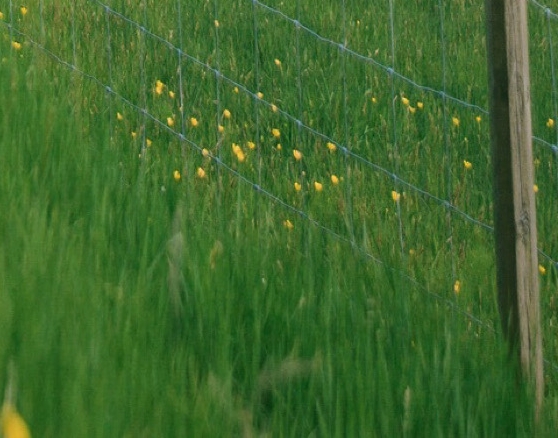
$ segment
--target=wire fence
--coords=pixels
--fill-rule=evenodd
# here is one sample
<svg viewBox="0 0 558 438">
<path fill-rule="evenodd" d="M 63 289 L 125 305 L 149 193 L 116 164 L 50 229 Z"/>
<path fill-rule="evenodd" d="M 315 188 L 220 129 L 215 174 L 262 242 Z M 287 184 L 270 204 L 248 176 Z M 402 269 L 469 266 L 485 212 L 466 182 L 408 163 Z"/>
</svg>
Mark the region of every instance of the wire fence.
<svg viewBox="0 0 558 438">
<path fill-rule="evenodd" d="M 72 2 L 65 6 L 39 0 L 39 13 L 32 26 L 21 19 L 23 11 L 11 1 L 0 3 L 5 18 L 0 22 L 12 42 L 27 44 L 83 78 L 104 94 L 114 132 L 123 107 L 137 119 L 133 134 L 141 155 L 146 153 L 155 133 L 176 142 L 183 151 L 185 171 L 192 156 L 211 158 L 211 164 L 282 208 L 285 217 L 298 217 L 393 272 L 479 327 L 494 333 L 496 324 L 482 306 L 464 305 L 459 295 L 465 284 L 474 284 L 480 289 L 494 278 L 493 265 L 479 269 L 488 278 L 473 279 L 479 268 L 475 259 L 491 264 L 492 229 L 489 144 L 488 137 L 484 48 L 477 47 L 484 34 L 484 20 L 455 22 L 456 14 L 482 18 L 482 1 L 464 1 L 450 7 L 443 0 L 431 1 L 427 8 L 409 11 L 393 1 L 359 5 L 356 1 L 342 0 L 322 5 L 325 18 L 301 0 L 289 2 L 268 1 L 196 2 L 187 9 L 180 0 L 168 2 L 168 8 L 147 0 L 134 7 L 120 1 L 90 0 L 79 6 Z M 558 184 L 558 93 L 555 66 L 558 14 L 538 1 L 529 0 L 533 32 L 531 47 L 542 47 L 533 58 L 533 105 L 540 120 L 534 120 L 534 142 L 538 185 L 540 271 L 555 279 L 558 255 L 555 221 Z M 328 180 L 328 189 L 337 191 L 335 216 L 311 207 L 314 193 L 322 190 Z M 239 106 L 237 127 L 228 131 L 229 106 Z M 252 169 L 238 165 L 246 153 L 255 153 Z M 193 128 L 206 119 L 213 127 L 201 135 Z M 428 35 L 419 43 L 409 33 L 421 28 Z M 290 164 L 281 168 L 274 157 L 289 155 Z M 174 97 L 166 103 L 158 96 L 163 89 Z M 417 16 L 430 19 L 423 29 L 416 24 Z M 283 178 L 268 178 L 269 171 L 282 172 Z M 119 69 L 126 69 L 132 77 L 123 81 Z M 376 205 L 369 205 L 371 189 L 382 194 L 371 197 Z M 59 29 L 51 25 L 57 19 L 66 25 Z M 463 43 L 470 35 L 475 48 Z M 157 21 L 151 11 L 160 9 Z M 104 53 L 90 53 L 101 46 Z M 423 271 L 441 271 L 435 276 Z M 462 78 L 470 74 L 472 83 Z"/>
</svg>

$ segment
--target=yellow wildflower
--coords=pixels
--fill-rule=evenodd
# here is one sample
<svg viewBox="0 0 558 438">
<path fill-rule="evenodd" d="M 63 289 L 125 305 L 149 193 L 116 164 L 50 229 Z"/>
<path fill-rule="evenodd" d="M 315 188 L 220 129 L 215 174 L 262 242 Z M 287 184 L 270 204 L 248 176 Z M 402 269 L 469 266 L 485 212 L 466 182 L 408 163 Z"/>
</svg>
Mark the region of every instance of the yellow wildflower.
<svg viewBox="0 0 558 438">
<path fill-rule="evenodd" d="M 278 111 L 278 107 L 274 104 L 270 104 L 272 105 L 270 106 L 273 113 L 274 111 L 274 113 Z"/>
<path fill-rule="evenodd" d="M 236 85 L 233 89 L 233 92 L 237 94 L 239 93 L 239 89 Z"/>
<path fill-rule="evenodd" d="M 20 6 L 20 11 L 22 16 L 25 16 L 28 12 L 28 11 L 27 7 L 23 6 L 21 8 Z"/>
<path fill-rule="evenodd" d="M 408 109 L 411 114 L 414 114 L 416 111 L 416 107 L 408 106 Z"/>
<path fill-rule="evenodd" d="M 220 26 L 220 24 L 218 20 L 216 19 L 215 18 L 214 23 L 215 28 L 219 28 Z"/>
<path fill-rule="evenodd" d="M 254 142 L 250 141 L 248 141 L 246 145 L 247 145 L 248 149 L 253 150 L 254 150 L 256 146 Z"/>
<path fill-rule="evenodd" d="M 327 144 L 326 145 L 329 151 L 332 152 L 336 151 L 337 148 L 335 144 L 331 142 L 327 142 Z"/>
<path fill-rule="evenodd" d="M 235 143 L 232 143 L 231 147 L 234 154 L 237 154 L 240 149 L 240 146 Z"/>
<path fill-rule="evenodd" d="M 466 160 L 464 160 L 463 163 L 466 170 L 468 170 L 472 169 L 473 166 L 472 163 Z"/>
<path fill-rule="evenodd" d="M 283 221 L 283 225 L 289 230 L 291 230 L 295 227 L 294 226 L 291 221 L 287 219 L 288 220 Z"/>
<path fill-rule="evenodd" d="M 157 95 L 161 95 L 163 92 L 165 86 L 163 82 L 157 79 L 155 87 L 155 91 Z"/>
<path fill-rule="evenodd" d="M 300 191 L 302 187 L 300 183 L 296 182 L 295 181 L 294 186 L 295 191 Z"/>
<path fill-rule="evenodd" d="M 243 151 L 242 150 L 238 150 L 236 154 L 237 160 L 240 162 L 244 162 L 246 157 Z"/>
<path fill-rule="evenodd" d="M 293 155 L 295 159 L 295 160 L 299 161 L 301 160 L 303 156 L 301 152 L 299 150 L 295 149 L 293 151 Z"/>
<path fill-rule="evenodd" d="M 409 106 L 410 102 L 408 98 L 404 97 L 403 98 L 402 96 L 401 101 L 405 106 Z"/>
<path fill-rule="evenodd" d="M 264 96 L 265 95 L 261 92 L 257 92 L 256 94 L 257 98 L 262 99 Z"/>
<path fill-rule="evenodd" d="M 423 102 L 419 101 L 416 105 L 418 109 L 422 110 L 424 106 Z"/>
<path fill-rule="evenodd" d="M 539 264 L 538 267 L 539 272 L 541 275 L 545 275 L 546 273 L 546 268 L 542 265 Z"/>
<path fill-rule="evenodd" d="M 223 117 L 227 119 L 230 119 L 231 115 L 231 112 L 227 109 L 226 108 L 223 112 Z"/>
<path fill-rule="evenodd" d="M 218 131 L 219 133 L 223 133 L 225 130 L 224 126 L 219 124 L 218 127 Z"/>
<path fill-rule="evenodd" d="M 204 158 L 208 158 L 209 156 L 209 151 L 205 148 L 203 148 L 201 153 Z"/>
<path fill-rule="evenodd" d="M 280 60 L 276 58 L 275 60 L 274 58 L 274 62 L 276 66 L 280 68 L 281 66 L 281 62 Z"/>
<path fill-rule="evenodd" d="M 455 294 L 459 294 L 461 290 L 461 282 L 458 280 L 456 280 L 453 286 L 453 290 Z"/>
<path fill-rule="evenodd" d="M 12 44 L 12 47 L 16 50 L 20 50 L 22 48 L 22 44 L 16 41 L 12 41 L 11 46 Z"/>
<path fill-rule="evenodd" d="M 206 173 L 203 168 L 199 167 L 198 166 L 196 173 L 197 177 L 201 179 L 204 179 L 206 177 Z"/>
<path fill-rule="evenodd" d="M 137 135 L 137 132 L 133 131 L 131 133 L 132 138 L 135 139 L 136 139 Z"/>
<path fill-rule="evenodd" d="M 373 96 L 372 98 L 371 96 L 371 102 L 375 104 L 377 103 L 377 98 Z"/>
<path fill-rule="evenodd" d="M 339 183 L 339 179 L 336 175 L 332 174 L 331 177 L 331 181 L 333 185 L 337 185 Z"/>
<path fill-rule="evenodd" d="M 190 123 L 192 127 L 197 127 L 198 125 L 198 121 L 195 117 L 191 117 L 190 119 Z"/>
<path fill-rule="evenodd" d="M 460 123 L 460 120 L 456 117 L 452 117 L 452 122 L 455 127 L 459 127 Z"/>
<path fill-rule="evenodd" d="M 173 173 L 173 177 L 175 180 L 176 181 L 180 181 L 181 177 L 181 175 L 179 171 L 177 170 L 176 169 Z"/>
<path fill-rule="evenodd" d="M 175 92 L 171 91 L 169 91 L 168 94 L 171 99 L 174 99 L 175 97 Z"/>
<path fill-rule="evenodd" d="M 398 202 L 400 200 L 401 194 L 394 190 L 391 192 L 391 196 L 394 202 Z"/>
<path fill-rule="evenodd" d="M 555 123 L 555 121 L 551 118 L 549 118 L 546 123 L 546 126 L 550 129 L 552 129 L 554 127 Z"/>
<path fill-rule="evenodd" d="M 116 115 L 116 117 L 118 121 L 122 121 L 124 119 L 123 115 L 119 112 L 117 112 Z"/>
<path fill-rule="evenodd" d="M 273 128 L 271 132 L 273 136 L 273 137 L 277 138 L 281 138 L 280 137 L 281 134 L 279 129 L 275 128 Z"/>
<path fill-rule="evenodd" d="M 323 185 L 320 183 L 316 181 L 314 183 L 314 187 L 317 192 L 321 192 L 323 189 Z"/>
<path fill-rule="evenodd" d="M 3 20 L 4 19 L 4 15 L 0 10 L 0 20 Z"/>
<path fill-rule="evenodd" d="M 174 121 L 173 117 L 167 117 L 167 123 L 169 127 L 173 127 L 175 122 Z"/>
<path fill-rule="evenodd" d="M 152 140 L 148 138 L 146 138 L 146 143 L 147 147 L 151 147 L 152 145 Z"/>
<path fill-rule="evenodd" d="M 536 184 L 534 184 L 533 189 L 534 193 L 538 193 L 539 189 L 538 185 Z"/>
<path fill-rule="evenodd" d="M 276 147 L 276 149 L 280 151 L 282 150 L 282 146 L 281 144 L 277 144 Z"/>
<path fill-rule="evenodd" d="M 2 408 L 1 417 L 1 427 L 2 435 L 6 438 L 30 438 L 31 436 L 28 426 L 12 404 L 9 402 L 5 402 Z"/>
<path fill-rule="evenodd" d="M 482 121 L 482 117 L 479 115 L 475 117 L 476 122 L 479 123 Z"/>
</svg>

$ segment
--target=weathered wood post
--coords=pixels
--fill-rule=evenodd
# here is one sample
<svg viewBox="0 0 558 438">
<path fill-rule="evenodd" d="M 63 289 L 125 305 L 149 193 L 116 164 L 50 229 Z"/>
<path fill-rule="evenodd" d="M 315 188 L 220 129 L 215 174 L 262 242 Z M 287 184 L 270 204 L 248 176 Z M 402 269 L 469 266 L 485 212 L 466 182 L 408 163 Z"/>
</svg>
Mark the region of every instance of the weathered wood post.
<svg viewBox="0 0 558 438">
<path fill-rule="evenodd" d="M 499 310 L 504 334 L 507 339 L 512 357 L 519 362 L 524 377 L 534 385 L 537 416 L 542 405 L 544 388 L 541 326 L 540 319 L 536 219 L 534 192 L 528 44 L 527 0 L 486 0 L 490 117 L 493 167 L 496 261 Z"/>
</svg>

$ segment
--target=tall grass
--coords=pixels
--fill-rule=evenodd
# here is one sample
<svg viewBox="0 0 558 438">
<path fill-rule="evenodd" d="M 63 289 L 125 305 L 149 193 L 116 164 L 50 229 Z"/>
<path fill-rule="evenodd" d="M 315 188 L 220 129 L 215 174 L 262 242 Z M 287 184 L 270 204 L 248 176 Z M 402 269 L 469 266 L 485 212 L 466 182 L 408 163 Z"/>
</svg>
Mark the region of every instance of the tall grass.
<svg viewBox="0 0 558 438">
<path fill-rule="evenodd" d="M 495 300 L 492 233 L 444 207 L 444 199 L 482 223 L 492 223 L 487 116 L 477 108 L 464 107 L 415 86 L 316 37 L 280 15 L 246 1 L 182 2 L 145 0 L 139 7 L 121 0 L 106 3 L 131 21 L 107 12 L 96 2 L 28 2 L 25 16 L 11 2 L 0 1 L 0 152 L 0 377 L 13 359 L 19 374 L 17 405 L 36 436 L 550 436 L 558 424 L 556 372 L 547 366 L 546 409 L 535 429 L 531 394 L 517 382 L 500 335 Z M 267 2 L 327 38 L 381 62 L 419 83 L 486 108 L 486 78 L 482 3 L 469 1 L 443 2 L 444 34 L 440 34 L 440 2 L 395 3 L 393 48 L 388 2 L 346 1 L 345 20 L 339 2 L 322 2 L 319 14 L 309 2 Z M 552 142 L 552 104 L 542 91 L 551 83 L 545 18 L 531 10 L 535 134 Z M 553 190 L 556 184 L 555 157 L 542 147 L 536 149 L 541 248 L 556 260 Z M 546 358 L 556 363 L 556 272 L 543 263 L 542 290 Z M 181 59 L 169 46 L 139 30 L 136 22 L 183 50 Z M 56 61 L 35 43 L 96 79 L 92 80 Z M 392 173 L 436 197 L 427 197 L 394 178 Z"/>
</svg>

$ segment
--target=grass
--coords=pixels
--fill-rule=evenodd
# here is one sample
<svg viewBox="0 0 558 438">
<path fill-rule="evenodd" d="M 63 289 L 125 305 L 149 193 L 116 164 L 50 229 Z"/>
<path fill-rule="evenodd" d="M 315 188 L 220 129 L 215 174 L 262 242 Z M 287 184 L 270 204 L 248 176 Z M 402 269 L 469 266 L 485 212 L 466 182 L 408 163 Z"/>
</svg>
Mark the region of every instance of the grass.
<svg viewBox="0 0 558 438">
<path fill-rule="evenodd" d="M 0 377 L 13 359 L 19 374 L 17 406 L 36 436 L 551 436 L 558 423 L 556 371 L 546 368 L 545 410 L 537 427 L 532 422 L 532 394 L 515 380 L 499 330 L 495 296 L 492 234 L 466 217 L 443 208 L 445 199 L 477 221 L 492 224 L 488 116 L 477 107 L 466 107 L 421 88 L 318 38 L 272 10 L 239 0 L 200 2 L 178 8 L 180 2 L 147 0 L 138 7 L 123 1 L 106 2 L 120 15 L 109 14 L 93 0 L 75 8 L 72 2 L 28 2 L 25 16 L 10 2 L 0 1 L 0 149 Z M 486 77 L 483 6 L 471 1 L 444 2 L 442 39 L 439 2 L 394 6 L 395 45 L 391 45 L 389 4 L 351 0 L 343 12 L 338 1 L 323 1 L 319 12 L 303 2 L 266 2 L 321 35 L 388 66 L 417 82 L 486 109 Z M 543 11 L 530 7 L 534 134 L 551 143 L 557 133 L 546 124 L 554 116 L 549 57 L 552 43 Z M 556 156 L 535 141 L 536 173 L 540 249 L 556 260 Z M 542 259 L 541 294 L 546 359 L 556 364 L 556 271 Z M 138 30 L 135 21 L 184 51 L 182 59 L 163 41 Z M 92 78 L 71 70 L 35 46 L 33 40 Z"/>
</svg>

